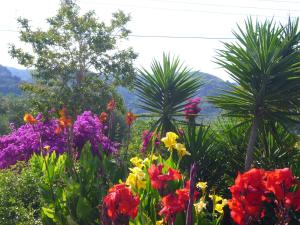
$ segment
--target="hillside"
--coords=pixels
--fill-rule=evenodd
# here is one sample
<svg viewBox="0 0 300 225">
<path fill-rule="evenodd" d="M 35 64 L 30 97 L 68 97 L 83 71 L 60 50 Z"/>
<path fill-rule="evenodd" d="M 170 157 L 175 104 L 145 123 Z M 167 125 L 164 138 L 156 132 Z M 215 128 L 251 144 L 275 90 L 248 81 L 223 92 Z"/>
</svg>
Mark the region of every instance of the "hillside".
<svg viewBox="0 0 300 225">
<path fill-rule="evenodd" d="M 207 102 L 206 99 L 207 96 L 212 96 L 220 94 L 221 90 L 228 89 L 230 83 L 226 82 L 219 78 L 210 74 L 197 71 L 194 76 L 200 76 L 203 81 L 203 84 L 199 91 L 198 90 L 197 96 L 201 97 L 203 101 L 202 101 L 201 105 L 202 111 L 202 115 L 210 118 L 216 116 L 220 112 L 215 107 Z M 0 69 L 0 93 L 7 94 L 8 92 L 12 92 L 17 94 L 21 93 L 17 86 L 22 81 L 33 81 L 28 70 L 17 69 L 12 67 L 5 67 L 1 66 Z M 135 93 L 123 87 L 119 87 L 118 92 L 123 96 L 125 104 L 127 108 L 135 113 L 143 113 L 144 111 L 138 108 L 138 99 Z M 2 81 L 1 79 L 2 75 Z"/>
<path fill-rule="evenodd" d="M 0 93 L 4 95 L 11 94 L 17 94 L 17 95 L 21 94 L 21 91 L 18 86 L 21 82 L 21 80 L 18 76 L 14 75 L 5 67 L 1 65 L 0 66 Z"/>
</svg>

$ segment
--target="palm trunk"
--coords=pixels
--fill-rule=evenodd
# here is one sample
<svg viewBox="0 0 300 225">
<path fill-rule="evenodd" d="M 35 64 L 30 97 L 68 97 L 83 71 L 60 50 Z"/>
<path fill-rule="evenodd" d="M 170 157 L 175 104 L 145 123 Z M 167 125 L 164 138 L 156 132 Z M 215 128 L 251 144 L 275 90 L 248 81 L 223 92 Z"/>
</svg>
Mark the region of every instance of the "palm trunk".
<svg viewBox="0 0 300 225">
<path fill-rule="evenodd" d="M 247 147 L 246 157 L 245 162 L 245 171 L 248 171 L 251 167 L 253 160 L 254 146 L 256 142 L 258 129 L 258 120 L 257 116 L 255 116 L 252 125 L 249 140 Z"/>
</svg>

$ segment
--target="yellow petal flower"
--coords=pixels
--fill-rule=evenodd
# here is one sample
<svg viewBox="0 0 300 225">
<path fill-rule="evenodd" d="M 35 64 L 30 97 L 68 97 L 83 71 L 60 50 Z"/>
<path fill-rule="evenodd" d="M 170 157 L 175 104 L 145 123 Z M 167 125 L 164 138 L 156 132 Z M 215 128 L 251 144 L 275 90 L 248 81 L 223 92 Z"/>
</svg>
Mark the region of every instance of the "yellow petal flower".
<svg viewBox="0 0 300 225">
<path fill-rule="evenodd" d="M 223 212 L 223 208 L 227 203 L 227 199 L 223 199 L 221 196 L 215 195 L 210 195 L 208 196 L 212 199 L 213 203 L 214 210 L 222 214 Z"/>
<path fill-rule="evenodd" d="M 158 221 L 156 221 L 156 225 L 164 225 L 164 220 L 162 219 Z"/>
<path fill-rule="evenodd" d="M 201 213 L 201 212 L 205 207 L 206 209 L 206 203 L 202 200 L 204 199 L 202 199 L 201 198 L 199 202 L 194 204 L 195 210 L 197 214 Z"/>
<path fill-rule="evenodd" d="M 50 150 L 50 146 L 48 145 L 47 145 L 42 148 L 46 151 L 49 151 Z"/>
<path fill-rule="evenodd" d="M 138 157 L 134 157 L 130 159 L 130 162 L 136 167 L 142 168 L 144 165 L 143 164 L 143 160 Z"/>
<path fill-rule="evenodd" d="M 206 190 L 207 186 L 207 182 L 198 182 L 196 185 L 197 188 L 199 188 L 204 192 Z"/>
<path fill-rule="evenodd" d="M 166 135 L 167 136 L 161 139 L 161 140 L 164 144 L 166 148 L 168 148 L 169 151 L 172 151 L 175 146 L 177 142 L 176 140 L 178 139 L 178 135 L 176 133 L 172 132 L 167 132 Z"/>
<path fill-rule="evenodd" d="M 145 179 L 146 175 L 141 168 L 137 167 L 133 167 L 135 168 L 130 168 L 131 173 L 128 176 L 126 182 L 126 184 L 130 186 L 131 188 L 136 189 L 142 189 L 146 188 L 146 181 Z"/>
<path fill-rule="evenodd" d="M 186 149 L 184 145 L 180 143 L 176 143 L 175 148 L 177 151 L 179 158 L 181 158 L 186 155 L 191 155 Z"/>
<path fill-rule="evenodd" d="M 155 155 L 152 155 L 152 157 L 150 155 L 149 159 L 148 157 L 143 160 L 142 162 L 143 164 L 147 164 L 151 162 L 150 161 L 151 157 L 153 159 L 151 161 L 154 161 L 158 159 L 159 158 Z"/>
</svg>

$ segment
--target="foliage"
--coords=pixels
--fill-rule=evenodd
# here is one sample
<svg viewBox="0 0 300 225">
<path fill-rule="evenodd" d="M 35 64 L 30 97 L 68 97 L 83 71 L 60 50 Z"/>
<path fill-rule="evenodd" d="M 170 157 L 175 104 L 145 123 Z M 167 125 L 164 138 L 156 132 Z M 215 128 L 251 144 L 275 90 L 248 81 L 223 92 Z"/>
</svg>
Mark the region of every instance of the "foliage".
<svg viewBox="0 0 300 225">
<path fill-rule="evenodd" d="M 0 125 L 1 123 L 0 130 L 0 134 L 6 134 L 10 132 L 12 127 L 19 127 L 23 122 L 23 116 L 28 108 L 28 103 L 27 99 L 23 96 L 16 96 L 12 95 L 2 96 L 0 94 Z"/>
<path fill-rule="evenodd" d="M 57 156 L 55 152 L 48 154 L 45 152 L 39 155 L 34 155 L 29 162 L 36 172 L 41 174 L 41 181 L 39 184 L 42 204 L 41 211 L 44 224 L 76 224 L 80 225 L 89 224 L 99 224 L 98 206 L 111 182 L 116 182 L 119 178 L 120 172 L 116 163 L 107 156 L 101 153 L 101 159 L 97 156 L 92 154 L 91 148 L 91 144 L 86 144 L 82 150 L 78 161 L 74 161 L 70 155 L 66 153 Z"/>
<path fill-rule="evenodd" d="M 168 55 L 163 54 L 163 63 L 154 60 L 151 66 L 151 71 L 147 71 L 146 69 L 139 70 L 140 74 L 137 78 L 135 85 L 141 108 L 145 110 L 152 116 L 158 117 L 156 124 L 157 130 L 164 134 L 166 131 L 175 130 L 174 122 L 176 121 L 176 114 L 183 113 L 185 101 L 194 96 L 196 91 L 198 90 L 201 85 L 199 77 L 194 76 L 189 69 L 181 64 L 179 58 L 172 58 Z"/>
<path fill-rule="evenodd" d="M 242 118 L 245 121 L 251 121 L 251 125 L 252 129 L 250 133 L 245 164 L 245 169 L 249 169 L 251 165 L 253 156 L 253 149 L 256 142 L 257 134 L 257 130 L 266 125 L 277 121 L 283 125 L 298 120 L 299 111 L 300 81 L 299 64 L 300 52 L 298 46 L 300 39 L 300 34 L 298 31 L 298 19 L 294 22 L 289 21 L 288 26 L 277 26 L 272 20 L 254 24 L 250 18 L 245 24 L 245 31 L 238 27 L 239 33 L 233 32 L 237 39 L 237 43 L 224 43 L 225 50 L 220 50 L 217 61 L 230 75 L 233 80 L 239 85 L 237 86 L 232 86 L 232 89 L 219 96 L 211 98 L 212 102 L 221 108 L 226 110 L 226 115 Z"/>
<path fill-rule="evenodd" d="M 42 225 L 39 214 L 40 204 L 40 198 L 38 188 L 39 176 L 36 175 L 29 166 L 24 163 L 19 163 L 9 169 L 1 170 L 0 173 L 0 224 L 5 225 L 10 225 L 14 224 L 19 225 Z"/>
<path fill-rule="evenodd" d="M 24 18 L 19 18 L 18 21 L 21 27 L 19 40 L 31 47 L 30 51 L 26 51 L 13 45 L 10 46 L 10 52 L 11 56 L 17 59 L 20 64 L 30 69 L 35 82 L 23 84 L 23 89 L 29 93 L 37 111 L 47 112 L 51 107 L 59 108 L 63 105 L 77 113 L 87 110 L 91 110 L 95 112 L 103 111 L 106 104 L 112 96 L 116 99 L 120 99 L 115 92 L 115 87 L 120 85 L 125 86 L 131 86 L 135 76 L 135 72 L 131 62 L 137 57 L 131 48 L 121 50 L 118 46 L 119 42 L 127 37 L 130 32 L 126 27 L 126 23 L 131 19 L 121 11 L 116 12 L 108 25 L 98 20 L 94 11 L 89 11 L 81 16 L 79 6 L 72 1 L 62 1 L 59 9 L 56 15 L 47 19 L 48 29 L 44 31 L 40 29 L 33 29 L 30 25 L 29 20 Z"/>
</svg>

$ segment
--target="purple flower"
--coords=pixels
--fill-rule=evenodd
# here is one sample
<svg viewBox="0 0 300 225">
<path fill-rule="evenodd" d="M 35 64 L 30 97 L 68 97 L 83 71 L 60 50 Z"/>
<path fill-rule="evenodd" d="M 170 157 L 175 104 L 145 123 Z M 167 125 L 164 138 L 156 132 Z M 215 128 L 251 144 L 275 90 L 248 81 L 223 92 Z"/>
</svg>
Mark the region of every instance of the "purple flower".
<svg viewBox="0 0 300 225">
<path fill-rule="evenodd" d="M 58 119 L 47 119 L 43 122 L 41 114 L 37 123 L 33 124 L 26 124 L 14 130 L 9 135 L 0 136 L 0 168 L 5 168 L 16 163 L 18 161 L 28 160 L 33 153 L 38 153 L 42 150 L 43 146 L 50 146 L 49 152 L 54 151 L 61 154 L 67 150 L 67 132 L 55 133 L 58 123 Z M 83 113 L 84 114 L 79 115 L 74 123 L 73 134 L 73 146 L 80 151 L 84 144 L 89 141 L 91 144 L 93 153 L 98 154 L 98 147 L 101 146 L 106 153 L 113 153 L 118 150 L 119 144 L 112 141 L 106 136 L 104 130 L 105 128 L 96 115 L 92 114 L 89 110 Z"/>
<path fill-rule="evenodd" d="M 144 153 L 149 145 L 150 142 L 154 134 L 154 132 L 151 132 L 147 130 L 145 130 L 144 132 L 143 130 L 142 137 L 142 143 L 141 152 L 143 152 Z M 158 134 L 155 139 L 155 145 L 159 145 L 160 143 L 160 135 Z"/>
</svg>

